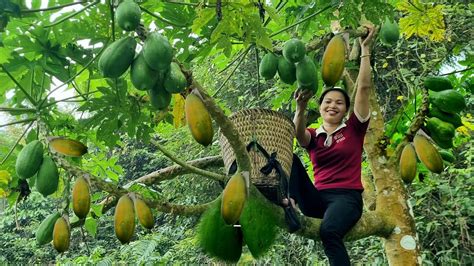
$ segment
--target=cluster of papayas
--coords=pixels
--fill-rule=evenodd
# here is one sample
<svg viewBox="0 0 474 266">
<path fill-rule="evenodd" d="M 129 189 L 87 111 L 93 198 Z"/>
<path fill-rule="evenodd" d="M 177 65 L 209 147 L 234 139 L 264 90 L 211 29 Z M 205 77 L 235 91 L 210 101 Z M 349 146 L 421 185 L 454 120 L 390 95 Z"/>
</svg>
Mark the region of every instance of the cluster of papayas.
<svg viewBox="0 0 474 266">
<path fill-rule="evenodd" d="M 392 21 L 387 17 L 381 27 L 380 32 L 380 37 L 383 43 L 387 45 L 391 45 L 396 44 L 399 39 L 400 33 L 398 24 L 394 21 Z"/>
<path fill-rule="evenodd" d="M 130 66 L 130 76 L 132 83 L 136 89 L 140 90 L 147 91 L 149 96 L 152 107 L 159 110 L 165 109 L 171 103 L 171 94 L 183 92 L 187 85 L 187 81 L 186 77 L 177 63 L 172 63 L 173 55 L 173 50 L 171 45 L 166 37 L 157 32 L 152 32 L 147 35 L 142 47 L 144 48 L 136 55 L 135 51 L 137 44 L 135 39 L 128 36 L 115 41 L 106 48 L 99 59 L 98 65 L 104 77 L 113 78 L 117 78 L 124 74 Z M 137 29 L 140 23 L 141 13 L 140 7 L 134 0 L 123 0 L 118 6 L 115 13 L 118 25 L 125 31 L 133 31 Z"/>
<path fill-rule="evenodd" d="M 151 210 L 145 201 L 144 201 L 136 195 L 132 195 L 131 197 L 127 194 L 120 197 L 116 206 L 114 216 L 114 227 L 115 233 L 120 242 L 123 244 L 129 243 L 134 234 L 135 228 L 135 214 L 137 217 L 139 222 L 144 228 L 148 229 L 152 229 L 154 225 L 154 218 Z"/>
<path fill-rule="evenodd" d="M 455 90 L 450 80 L 447 77 L 431 76 L 424 79 L 424 87 L 429 90 L 429 95 L 430 105 L 428 115 L 425 126 L 429 135 L 440 148 L 449 149 L 453 147 L 453 143 L 452 141 L 455 135 L 455 129 L 463 125 L 460 114 L 466 107 L 465 99 L 462 94 Z"/>
<path fill-rule="evenodd" d="M 214 133 L 211 118 L 208 111 L 206 107 L 199 96 L 195 94 L 191 93 L 186 97 L 185 104 L 185 114 L 187 123 L 193 137 L 196 141 L 204 146 L 207 146 L 212 143 Z"/>
<path fill-rule="evenodd" d="M 282 57 L 271 52 L 264 55 L 259 66 L 259 74 L 264 78 L 268 80 L 274 78 L 277 72 L 281 81 L 287 84 L 292 84 L 296 81 L 298 81 L 298 87 L 302 89 L 307 89 L 312 90 L 316 93 L 318 86 L 316 67 L 313 60 L 306 52 L 305 44 L 299 39 L 294 38 L 287 41 L 284 45 L 282 51 Z"/>
</svg>

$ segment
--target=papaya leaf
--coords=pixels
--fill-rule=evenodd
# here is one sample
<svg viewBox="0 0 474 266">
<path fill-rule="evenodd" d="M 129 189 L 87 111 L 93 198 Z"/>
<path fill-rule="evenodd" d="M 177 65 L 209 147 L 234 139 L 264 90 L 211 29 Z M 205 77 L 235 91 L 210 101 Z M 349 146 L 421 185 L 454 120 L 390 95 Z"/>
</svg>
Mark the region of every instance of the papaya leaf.
<svg viewBox="0 0 474 266">
<path fill-rule="evenodd" d="M 13 58 L 11 54 L 12 51 L 13 50 L 7 47 L 0 47 L 0 64 L 3 64 L 9 62 L 10 59 Z"/>
<path fill-rule="evenodd" d="M 397 7 L 404 15 L 399 22 L 400 29 L 407 39 L 414 35 L 424 38 L 428 38 L 432 41 L 438 42 L 444 40 L 445 30 L 444 17 L 443 13 L 444 5 L 435 5 L 422 3 L 418 0 L 410 1 L 406 0 L 399 3 Z"/>
<path fill-rule="evenodd" d="M 210 21 L 214 19 L 215 15 L 215 10 L 211 9 L 203 8 L 198 13 L 198 14 L 197 18 L 193 21 L 192 30 L 194 33 L 199 34 L 201 33 L 203 27 L 207 25 Z"/>
<path fill-rule="evenodd" d="M 93 237 L 95 237 L 96 236 L 98 223 L 97 222 L 94 218 L 88 216 L 85 222 L 84 227 L 89 234 Z"/>
</svg>

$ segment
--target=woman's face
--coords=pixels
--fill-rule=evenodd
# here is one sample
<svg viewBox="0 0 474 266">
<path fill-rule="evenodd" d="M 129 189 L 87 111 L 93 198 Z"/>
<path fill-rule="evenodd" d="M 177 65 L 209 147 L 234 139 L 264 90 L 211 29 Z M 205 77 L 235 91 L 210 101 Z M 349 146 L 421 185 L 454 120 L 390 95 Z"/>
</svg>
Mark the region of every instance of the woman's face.
<svg viewBox="0 0 474 266">
<path fill-rule="evenodd" d="M 324 97 L 319 109 L 321 115 L 324 121 L 331 124 L 338 124 L 341 122 L 347 111 L 344 95 L 338 91 L 329 91 Z"/>
</svg>

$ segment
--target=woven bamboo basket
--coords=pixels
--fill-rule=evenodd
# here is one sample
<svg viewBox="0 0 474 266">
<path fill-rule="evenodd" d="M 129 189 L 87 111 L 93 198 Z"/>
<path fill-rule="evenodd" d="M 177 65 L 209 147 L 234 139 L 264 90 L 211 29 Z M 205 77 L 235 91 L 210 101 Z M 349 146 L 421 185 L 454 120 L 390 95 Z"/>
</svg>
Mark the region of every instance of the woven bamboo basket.
<svg viewBox="0 0 474 266">
<path fill-rule="evenodd" d="M 281 164 L 283 170 L 289 177 L 291 169 L 293 156 L 293 141 L 295 134 L 294 124 L 291 120 L 282 114 L 272 110 L 257 108 L 247 109 L 235 113 L 230 116 L 231 121 L 233 122 L 243 142 L 246 145 L 255 139 L 270 155 L 276 151 L 276 158 Z M 267 164 L 267 160 L 263 154 L 255 149 L 251 149 L 249 153 L 252 169 L 250 176 L 251 181 L 269 198 L 275 198 L 275 193 L 279 193 L 279 177 L 274 168 L 270 175 L 265 175 L 260 172 L 260 169 Z M 228 172 L 235 159 L 234 153 L 228 141 L 223 134 L 220 134 L 219 141 L 225 166 Z"/>
</svg>

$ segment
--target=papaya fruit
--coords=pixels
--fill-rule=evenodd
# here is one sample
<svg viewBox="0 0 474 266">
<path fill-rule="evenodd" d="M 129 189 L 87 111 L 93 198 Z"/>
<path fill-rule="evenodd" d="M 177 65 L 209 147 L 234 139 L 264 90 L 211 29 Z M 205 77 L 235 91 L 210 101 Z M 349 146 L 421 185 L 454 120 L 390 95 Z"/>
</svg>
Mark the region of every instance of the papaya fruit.
<svg viewBox="0 0 474 266">
<path fill-rule="evenodd" d="M 143 45 L 143 52 L 144 58 L 149 67 L 155 70 L 164 72 L 168 70 L 173 56 L 173 51 L 168 39 L 157 32 L 149 33 Z"/>
<path fill-rule="evenodd" d="M 134 233 L 135 227 L 135 220 L 134 205 L 132 201 L 128 195 L 123 195 L 119 200 L 116 206 L 114 216 L 114 227 L 115 233 L 117 237 L 122 244 L 128 243 L 131 239 Z"/>
<path fill-rule="evenodd" d="M 315 82 L 309 85 L 303 85 L 298 83 L 298 88 L 302 89 L 303 90 L 311 90 L 313 93 L 313 95 L 316 95 L 318 91 L 319 87 L 318 89 L 318 81 L 316 80 Z"/>
<path fill-rule="evenodd" d="M 274 54 L 270 52 L 266 54 L 265 54 L 262 59 L 259 66 L 259 73 L 263 78 L 267 80 L 272 79 L 275 75 L 277 71 L 278 67 L 278 57 Z"/>
<path fill-rule="evenodd" d="M 275 212 L 269 206 L 270 203 L 266 204 L 263 199 L 253 195 L 251 195 L 247 200 L 239 220 L 240 223 L 244 241 L 248 248 L 254 258 L 259 258 L 267 252 L 275 241 L 278 229 L 276 222 L 278 218 Z"/>
<path fill-rule="evenodd" d="M 16 161 L 16 172 L 18 176 L 22 179 L 26 179 L 31 177 L 35 175 L 39 169 L 42 163 L 43 159 L 43 146 L 41 142 L 37 140 L 34 140 L 23 147 L 23 148 L 18 155 Z"/>
<path fill-rule="evenodd" d="M 380 31 L 380 35 L 381 39 L 384 44 L 391 45 L 396 44 L 399 39 L 400 34 L 398 25 L 394 20 L 393 22 L 387 17 L 381 27 Z"/>
<path fill-rule="evenodd" d="M 285 59 L 290 62 L 294 64 L 300 61 L 305 57 L 306 51 L 305 45 L 301 40 L 294 38 L 289 40 L 284 44 L 282 52 Z"/>
<path fill-rule="evenodd" d="M 76 180 L 73 188 L 72 195 L 73 210 L 77 217 L 81 219 L 86 218 L 90 210 L 91 198 L 89 185 L 87 181 L 84 177 L 80 176 Z"/>
<path fill-rule="evenodd" d="M 69 224 L 66 220 L 65 218 L 61 217 L 56 220 L 53 231 L 53 247 L 60 253 L 64 252 L 64 251 L 68 250 L 70 243 L 70 229 Z"/>
<path fill-rule="evenodd" d="M 402 180 L 406 183 L 409 184 L 413 181 L 416 175 L 417 169 L 417 158 L 415 150 L 410 142 L 406 144 L 402 151 L 400 158 L 399 165 L 400 172 Z"/>
<path fill-rule="evenodd" d="M 342 75 L 345 65 L 346 49 L 344 40 L 341 35 L 335 35 L 329 42 L 323 54 L 321 70 L 323 82 L 329 87 L 333 87 L 340 79 Z"/>
<path fill-rule="evenodd" d="M 455 162 L 456 159 L 452 152 L 451 152 L 448 150 L 440 150 L 439 152 L 443 160 L 447 162 L 451 163 Z"/>
<path fill-rule="evenodd" d="M 288 61 L 283 57 L 279 57 L 278 62 L 278 67 L 277 71 L 280 78 L 284 83 L 292 85 L 296 80 L 296 66 L 292 63 Z"/>
<path fill-rule="evenodd" d="M 63 155 L 73 157 L 79 157 L 83 155 L 88 152 L 87 146 L 80 142 L 75 140 L 64 138 L 66 137 L 48 137 L 49 147 L 54 151 Z"/>
<path fill-rule="evenodd" d="M 55 212 L 47 216 L 41 223 L 38 228 L 36 232 L 36 243 L 41 246 L 50 242 L 53 240 L 53 230 L 56 222 L 60 216 L 59 212 Z"/>
<path fill-rule="evenodd" d="M 142 199 L 135 197 L 134 200 L 134 206 L 135 212 L 141 225 L 145 228 L 148 229 L 152 229 L 154 225 L 154 218 L 151 210 L 147 204 Z"/>
<path fill-rule="evenodd" d="M 444 77 L 441 77 L 432 76 L 424 78 L 424 83 L 423 83 L 425 88 L 429 90 L 437 92 L 445 90 L 449 90 L 453 89 L 451 82 L 448 78 Z"/>
<path fill-rule="evenodd" d="M 124 37 L 124 38 L 117 40 L 108 46 L 103 52 L 99 59 L 98 64 L 99 68 L 102 73 L 104 77 L 113 78 L 117 78 L 124 74 L 131 64 L 135 56 L 135 49 L 137 44 L 136 40 L 132 37 Z"/>
<path fill-rule="evenodd" d="M 191 93 L 186 97 L 185 104 L 185 110 L 186 120 L 189 128 L 194 139 L 203 146 L 207 146 L 212 143 L 213 135 L 214 135 L 212 123 L 211 118 L 208 112 L 206 107 L 202 101 L 199 96 Z"/>
<path fill-rule="evenodd" d="M 308 86 L 312 84 L 316 84 L 317 82 L 317 78 L 316 67 L 313 61 L 310 57 L 306 56 L 300 61 L 300 62 L 296 64 L 296 77 L 299 84 L 303 86 Z"/>
<path fill-rule="evenodd" d="M 457 114 L 447 113 L 440 110 L 437 106 L 433 105 L 429 108 L 429 111 L 428 116 L 431 117 L 436 117 L 443 121 L 451 124 L 456 128 L 457 128 L 463 125 L 462 122 L 461 117 Z"/>
<path fill-rule="evenodd" d="M 460 93 L 454 90 L 444 90 L 437 92 L 430 92 L 429 99 L 431 103 L 437 107 L 442 111 L 453 114 L 460 112 L 466 108 L 466 104 L 464 96 Z"/>
<path fill-rule="evenodd" d="M 417 156 L 422 163 L 428 168 L 428 170 L 434 173 L 441 173 L 443 170 L 443 161 L 441 156 L 438 151 L 425 136 L 416 134 L 413 141 Z"/>
<path fill-rule="evenodd" d="M 239 261 L 242 251 L 242 233 L 240 228 L 229 225 L 226 224 L 221 215 L 221 196 L 215 201 L 214 201 L 201 217 L 197 229 L 197 234 L 199 246 L 209 255 L 225 262 L 234 263 Z"/>
<path fill-rule="evenodd" d="M 452 140 L 455 134 L 455 130 L 454 126 L 435 117 L 432 117 L 427 119 L 426 123 L 426 127 L 428 131 L 430 136 L 435 142 L 439 147 L 446 149 L 451 148 L 453 145 Z"/>
<path fill-rule="evenodd" d="M 125 0 L 120 3 L 117 8 L 115 14 L 117 23 L 123 30 L 128 31 L 134 31 L 140 25 L 141 11 L 140 6 L 132 0 Z"/>
<path fill-rule="evenodd" d="M 131 65 L 130 74 L 131 81 L 135 88 L 139 90 L 148 90 L 153 88 L 157 82 L 159 77 L 158 71 L 151 69 L 146 62 L 143 55 L 143 52 L 140 52 L 134 60 Z"/>
<path fill-rule="evenodd" d="M 172 99 L 171 93 L 168 92 L 163 86 L 160 81 L 158 81 L 154 88 L 148 91 L 149 96 L 152 107 L 159 110 L 162 110 L 168 107 L 171 102 L 171 97 Z"/>
<path fill-rule="evenodd" d="M 181 70 L 180 66 L 177 63 L 173 62 L 170 65 L 170 69 L 166 73 L 164 80 L 164 89 L 170 93 L 179 93 L 183 92 L 187 85 L 187 81 L 185 76 Z"/>
<path fill-rule="evenodd" d="M 245 204 L 247 196 L 247 191 L 245 179 L 243 175 L 238 172 L 231 177 L 227 183 L 222 194 L 221 214 L 226 224 L 232 225 L 236 223 L 239 219 Z"/>
<path fill-rule="evenodd" d="M 35 185 L 37 190 L 45 197 L 53 193 L 57 190 L 59 181 L 59 174 L 58 169 L 55 162 L 48 156 L 44 156 L 42 163 L 37 173 Z"/>
</svg>

